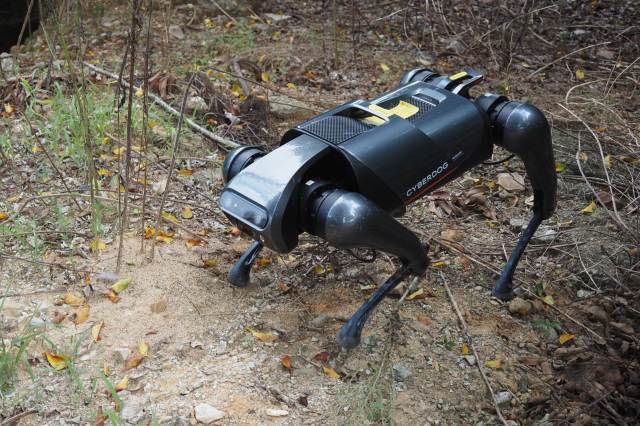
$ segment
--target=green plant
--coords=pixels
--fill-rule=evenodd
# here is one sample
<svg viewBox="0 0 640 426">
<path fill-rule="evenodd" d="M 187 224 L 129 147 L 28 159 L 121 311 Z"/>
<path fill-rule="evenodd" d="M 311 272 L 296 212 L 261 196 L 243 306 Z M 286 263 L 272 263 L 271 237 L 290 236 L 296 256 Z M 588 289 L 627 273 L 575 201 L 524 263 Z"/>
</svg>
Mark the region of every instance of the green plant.
<svg viewBox="0 0 640 426">
<path fill-rule="evenodd" d="M 439 345 L 450 351 L 453 350 L 456 345 L 456 343 L 454 340 L 450 339 L 445 336 L 439 341 L 435 343 Z"/>
<path fill-rule="evenodd" d="M 542 331 L 547 338 L 551 336 L 551 331 L 557 327 L 561 326 L 560 325 L 559 321 L 554 321 L 546 319 L 541 319 L 533 322 L 534 327 Z"/>
<path fill-rule="evenodd" d="M 25 325 L 16 336 L 10 339 L 0 338 L 0 397 L 4 398 L 5 393 L 13 388 L 14 382 L 19 366 L 22 365 L 30 376 L 34 378 L 31 367 L 25 358 L 27 348 L 32 340 L 38 336 L 40 332 L 31 326 L 31 321 L 27 320 Z M 0 312 L 4 305 L 5 298 L 0 300 Z"/>
</svg>

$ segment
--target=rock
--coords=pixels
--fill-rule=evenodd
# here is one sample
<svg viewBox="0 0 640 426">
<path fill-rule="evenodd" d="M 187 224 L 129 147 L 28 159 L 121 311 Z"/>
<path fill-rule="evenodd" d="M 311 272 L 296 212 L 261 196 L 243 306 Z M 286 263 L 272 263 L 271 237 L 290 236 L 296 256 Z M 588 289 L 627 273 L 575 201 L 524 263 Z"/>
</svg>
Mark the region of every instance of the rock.
<svg viewBox="0 0 640 426">
<path fill-rule="evenodd" d="M 398 381 L 404 381 L 411 377 L 411 372 L 408 368 L 401 364 L 396 364 L 394 365 L 393 366 L 393 374 L 394 378 Z"/>
<path fill-rule="evenodd" d="M 287 20 L 291 18 L 291 16 L 287 15 L 278 14 L 270 13 L 265 13 L 264 16 L 268 19 L 272 21 L 274 23 L 278 23 Z"/>
<path fill-rule="evenodd" d="M 137 402 L 133 401 L 125 401 L 121 412 L 121 416 L 122 420 L 131 423 L 137 423 L 141 418 L 143 414 L 140 406 Z"/>
<path fill-rule="evenodd" d="M 512 396 L 511 392 L 505 391 L 501 391 L 496 394 L 496 403 L 499 405 L 503 405 L 511 401 L 512 397 Z"/>
<path fill-rule="evenodd" d="M 224 418 L 225 414 L 224 412 L 208 404 L 204 403 L 195 406 L 195 416 L 196 420 L 200 422 L 205 424 L 209 424 L 220 419 Z"/>
<path fill-rule="evenodd" d="M 553 374 L 553 370 L 550 362 L 546 361 L 547 362 L 543 362 L 540 366 L 542 373 L 548 376 L 554 375 Z"/>
<path fill-rule="evenodd" d="M 549 226 L 541 225 L 536 232 L 532 238 L 532 243 L 545 243 L 549 242 L 554 241 L 557 235 L 557 231 Z"/>
<path fill-rule="evenodd" d="M 510 313 L 519 315 L 523 317 L 528 315 L 531 311 L 533 307 L 531 303 L 521 298 L 517 297 L 510 301 L 508 308 L 509 308 Z"/>
<path fill-rule="evenodd" d="M 161 178 L 157 181 L 153 183 L 152 188 L 153 192 L 159 195 L 163 194 L 165 190 L 166 190 L 168 177 L 166 176 Z"/>
<path fill-rule="evenodd" d="M 179 40 L 183 40 L 185 36 L 183 31 L 181 27 L 177 25 L 170 25 L 168 29 L 169 34 L 173 37 Z"/>
<path fill-rule="evenodd" d="M 125 362 L 129 356 L 130 352 L 129 348 L 124 347 L 122 348 L 118 348 L 114 349 L 114 354 L 118 361 L 123 362 Z"/>
<path fill-rule="evenodd" d="M 277 94 L 269 97 L 269 106 L 271 113 L 281 118 L 291 118 L 299 116 L 308 115 L 313 109 L 307 104 L 301 101 L 282 95 Z"/>
<path fill-rule="evenodd" d="M 446 49 L 452 51 L 457 54 L 461 54 L 464 53 L 465 49 L 466 49 L 463 43 L 457 38 L 454 37 L 444 41 L 447 42 Z"/>
<path fill-rule="evenodd" d="M 587 313 L 597 320 L 606 325 L 608 322 L 608 315 L 604 309 L 599 306 L 595 305 L 591 305 L 593 306 L 589 306 L 586 310 Z"/>
<path fill-rule="evenodd" d="M 476 364 L 476 360 L 475 356 L 471 355 L 466 355 L 462 357 L 464 358 L 464 359 L 469 365 L 473 366 Z"/>
<path fill-rule="evenodd" d="M 6 53 L 2 53 L 0 56 L 0 67 L 4 75 L 8 78 L 13 77 L 15 73 L 14 68 L 14 62 L 13 58 L 10 54 Z"/>
<path fill-rule="evenodd" d="M 290 413 L 286 410 L 278 409 L 267 409 L 265 412 L 266 415 L 272 417 L 282 417 L 290 415 L 288 414 Z"/>
<path fill-rule="evenodd" d="M 520 218 L 512 218 L 509 220 L 509 224 L 512 229 L 519 232 L 524 228 L 527 226 L 528 222 L 527 220 Z"/>
<path fill-rule="evenodd" d="M 525 190 L 524 180 L 523 176 L 517 173 L 498 173 L 497 184 L 507 191 L 512 192 L 521 192 Z"/>
<path fill-rule="evenodd" d="M 204 111 L 208 109 L 208 105 L 207 103 L 202 97 L 198 96 L 192 96 L 187 99 L 187 101 L 185 107 L 187 110 L 194 111 Z"/>
<path fill-rule="evenodd" d="M 321 328 L 325 325 L 326 325 L 330 318 L 328 316 L 324 315 L 319 315 L 311 320 L 309 324 L 313 327 L 317 328 Z"/>
<path fill-rule="evenodd" d="M 548 342 L 553 343 L 557 343 L 558 341 L 558 336 L 559 338 L 557 331 L 553 328 L 548 328 L 550 329 L 545 330 L 545 336 Z"/>
<path fill-rule="evenodd" d="M 442 239 L 447 240 L 452 242 L 456 242 L 461 240 L 464 234 L 460 231 L 455 229 L 446 229 L 442 231 L 440 235 Z"/>
<path fill-rule="evenodd" d="M 588 298 L 594 295 L 596 293 L 593 291 L 586 290 L 580 289 L 582 290 L 578 290 L 577 295 L 578 298 L 581 299 Z"/>
</svg>

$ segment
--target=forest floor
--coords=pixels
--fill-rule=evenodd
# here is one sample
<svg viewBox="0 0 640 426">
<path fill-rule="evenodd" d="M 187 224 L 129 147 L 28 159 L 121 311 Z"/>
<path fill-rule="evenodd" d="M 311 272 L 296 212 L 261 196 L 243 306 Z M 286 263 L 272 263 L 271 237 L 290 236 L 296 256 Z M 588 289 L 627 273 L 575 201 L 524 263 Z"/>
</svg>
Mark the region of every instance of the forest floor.
<svg viewBox="0 0 640 426">
<path fill-rule="evenodd" d="M 362 345 L 351 351 L 341 351 L 335 341 L 336 332 L 379 283 L 394 270 L 393 260 L 382 254 L 368 263 L 306 234 L 291 254 L 263 251 L 247 288 L 235 288 L 226 282 L 227 271 L 251 241 L 229 223 L 217 206 L 225 148 L 183 124 L 176 163 L 167 186 L 178 119 L 152 103 L 144 114 L 142 88 L 132 95 L 130 177 L 126 182 L 127 92 L 106 74 L 81 66 L 82 61 L 118 75 L 128 45 L 131 11 L 123 2 L 97 2 L 81 16 L 68 9 L 53 17 L 12 56 L 2 56 L 0 141 L 0 425 L 111 424 L 362 424 L 499 425 L 496 404 L 509 425 L 637 425 L 640 417 L 640 249 L 639 34 L 640 10 L 630 2 L 545 3 L 508 9 L 499 2 L 455 2 L 445 11 L 441 2 L 355 2 L 325 7 L 319 2 L 303 8 L 296 2 L 257 2 L 253 9 L 219 1 L 219 7 L 156 0 L 152 15 L 149 90 L 178 110 L 188 81 L 192 81 L 186 105 L 189 118 L 226 139 L 273 149 L 285 130 L 305 119 L 348 100 L 372 98 L 396 86 L 405 70 L 426 66 L 448 75 L 470 66 L 486 75 L 480 90 L 529 101 L 544 111 L 552 125 L 558 184 L 558 208 L 533 239 L 516 272 L 519 297 L 509 304 L 491 298 L 490 290 L 531 209 L 532 193 L 520 159 L 480 166 L 438 192 L 415 202 L 401 220 L 430 245 L 431 268 L 414 289 L 402 288 L 378 307 L 365 329 Z M 147 9 L 138 16 L 134 86 L 143 86 Z M 119 236 L 125 188 L 129 189 L 126 229 Z M 95 166 L 97 192 L 91 200 L 89 162 Z M 467 326 L 462 327 L 454 306 L 458 307 Z M 496 149 L 494 161 L 508 155 Z"/>
</svg>

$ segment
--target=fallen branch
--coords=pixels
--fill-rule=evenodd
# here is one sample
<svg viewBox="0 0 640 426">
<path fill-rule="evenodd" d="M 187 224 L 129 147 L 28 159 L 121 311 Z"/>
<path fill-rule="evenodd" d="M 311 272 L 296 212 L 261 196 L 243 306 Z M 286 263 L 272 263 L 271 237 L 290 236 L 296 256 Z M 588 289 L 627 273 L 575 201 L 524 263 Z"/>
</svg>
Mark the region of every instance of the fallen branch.
<svg viewBox="0 0 640 426">
<path fill-rule="evenodd" d="M 185 117 L 184 120 L 192 130 L 204 136 L 220 145 L 224 150 L 228 150 L 236 148 L 240 146 L 239 144 L 212 132 L 199 125 L 189 118 Z M 180 118 L 180 112 L 174 108 L 158 96 L 150 92 L 148 96 L 152 99 L 154 103 L 167 112 L 176 117 Z M 86 62 L 82 62 L 82 65 L 97 73 L 108 77 L 117 81 L 118 77 L 117 75 L 91 64 Z M 126 88 L 130 88 L 130 83 L 123 80 L 122 85 Z M 136 90 L 138 89 L 134 86 Z"/>
<path fill-rule="evenodd" d="M 443 273 L 440 271 L 440 276 L 450 301 L 457 315 L 461 329 L 464 335 L 468 345 L 471 350 L 476 361 L 476 365 L 489 392 L 491 396 L 494 407 L 499 418 L 503 425 L 508 426 L 508 424 L 503 416 L 499 407 L 499 403 L 490 383 L 482 368 L 480 359 L 474 346 L 472 338 L 469 334 L 468 329 L 461 313 L 448 285 Z"/>
</svg>

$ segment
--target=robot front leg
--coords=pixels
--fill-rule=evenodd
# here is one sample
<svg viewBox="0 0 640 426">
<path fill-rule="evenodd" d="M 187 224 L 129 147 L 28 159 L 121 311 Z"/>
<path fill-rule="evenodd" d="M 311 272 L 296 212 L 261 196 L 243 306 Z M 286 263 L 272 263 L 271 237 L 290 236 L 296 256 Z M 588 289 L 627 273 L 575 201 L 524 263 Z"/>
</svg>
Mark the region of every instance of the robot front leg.
<svg viewBox="0 0 640 426">
<path fill-rule="evenodd" d="M 361 194 L 333 188 L 322 191 L 311 200 L 309 212 L 310 218 L 308 231 L 313 234 L 319 236 L 338 248 L 356 248 L 363 247 L 377 249 L 397 256 L 402 264 L 374 293 L 356 312 L 342 328 L 337 336 L 338 343 L 347 350 L 359 345 L 363 328 L 370 315 L 379 302 L 403 280 L 410 275 L 419 275 L 425 272 L 429 262 L 426 254 L 427 248 L 419 240 L 415 234 L 395 220 L 391 216 Z"/>
</svg>

